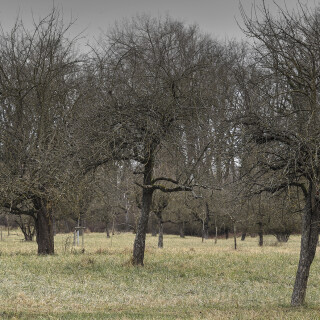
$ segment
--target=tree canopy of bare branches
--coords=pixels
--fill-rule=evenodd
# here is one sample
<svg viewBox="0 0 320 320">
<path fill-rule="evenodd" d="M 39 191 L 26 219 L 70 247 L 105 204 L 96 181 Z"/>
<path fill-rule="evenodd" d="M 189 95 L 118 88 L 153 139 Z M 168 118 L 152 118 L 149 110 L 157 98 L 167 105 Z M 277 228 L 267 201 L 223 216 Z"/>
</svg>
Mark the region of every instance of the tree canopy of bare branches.
<svg viewBox="0 0 320 320">
<path fill-rule="evenodd" d="M 55 202 L 61 194 L 61 185 L 65 182 L 68 165 L 68 145 L 70 141 L 67 128 L 69 121 L 72 117 L 78 97 L 77 84 L 78 61 L 74 53 L 74 41 L 70 41 L 65 37 L 70 25 L 65 26 L 57 10 L 53 9 L 51 13 L 39 22 L 34 24 L 33 30 L 29 31 L 24 26 L 22 22 L 18 20 L 11 32 L 0 34 L 0 153 L 1 205 L 7 208 L 10 213 L 27 214 L 33 217 L 35 221 L 39 254 L 50 254 L 54 253 L 52 211 Z"/>
<path fill-rule="evenodd" d="M 256 16 L 249 17 L 243 13 L 246 34 L 254 39 L 255 59 L 256 74 L 253 78 L 256 84 L 247 95 L 244 103 L 242 123 L 245 127 L 248 146 L 251 154 L 250 162 L 256 166 L 251 169 L 250 175 L 254 182 L 256 191 L 269 191 L 274 192 L 293 186 L 301 188 L 305 199 L 305 207 L 303 217 L 301 249 L 300 259 L 291 304 L 300 305 L 304 303 L 309 270 L 315 254 L 318 238 L 320 211 L 319 193 L 320 177 L 320 160 L 319 156 L 320 138 L 319 118 L 320 114 L 319 94 L 320 84 L 320 18 L 319 9 L 311 10 L 300 4 L 295 12 L 289 12 L 281 9 L 278 17 L 272 17 L 263 1 L 261 8 L 256 11 Z M 258 99 L 251 99 L 255 93 Z"/>
</svg>

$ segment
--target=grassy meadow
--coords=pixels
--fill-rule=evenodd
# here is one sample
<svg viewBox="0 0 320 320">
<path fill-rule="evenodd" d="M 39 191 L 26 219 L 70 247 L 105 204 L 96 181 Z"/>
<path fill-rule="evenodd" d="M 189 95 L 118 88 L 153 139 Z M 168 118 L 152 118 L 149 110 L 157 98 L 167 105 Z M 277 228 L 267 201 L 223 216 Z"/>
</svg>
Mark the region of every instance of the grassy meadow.
<svg viewBox="0 0 320 320">
<path fill-rule="evenodd" d="M 133 267 L 130 263 L 134 235 L 129 233 L 117 234 L 108 240 L 105 234 L 85 233 L 85 252 L 79 247 L 72 247 L 72 234 L 58 234 L 55 239 L 56 254 L 52 256 L 37 256 L 37 243 L 28 243 L 21 241 L 23 235 L 14 230 L 9 237 L 5 234 L 0 244 L 0 319 L 320 319 L 320 265 L 318 252 L 312 267 L 305 308 L 290 308 L 290 299 L 298 261 L 300 240 L 298 236 L 292 236 L 287 244 L 277 244 L 275 238 L 271 236 L 265 237 L 265 246 L 259 249 L 256 238 L 247 238 L 244 242 L 238 241 L 238 251 L 233 250 L 233 239 L 219 239 L 216 245 L 212 239 L 202 243 L 200 238 L 188 237 L 182 239 L 177 236 L 164 236 L 164 249 L 157 249 L 157 238 L 148 235 L 144 267 Z"/>
</svg>

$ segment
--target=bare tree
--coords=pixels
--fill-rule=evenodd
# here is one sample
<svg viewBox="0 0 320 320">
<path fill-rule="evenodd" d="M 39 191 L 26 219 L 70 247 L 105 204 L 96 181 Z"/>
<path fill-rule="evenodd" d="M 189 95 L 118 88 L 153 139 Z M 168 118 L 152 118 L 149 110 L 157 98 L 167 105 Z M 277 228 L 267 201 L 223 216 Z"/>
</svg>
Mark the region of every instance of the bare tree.
<svg viewBox="0 0 320 320">
<path fill-rule="evenodd" d="M 320 19 L 319 8 L 312 10 L 300 5 L 294 13 L 279 8 L 279 17 L 273 18 L 263 2 L 261 8 L 256 8 L 256 15 L 250 18 L 243 13 L 246 34 L 254 39 L 255 47 L 255 56 L 256 66 L 250 70 L 256 70 L 255 75 L 260 74 L 259 82 L 255 81 L 255 86 L 251 86 L 251 92 L 243 91 L 242 97 L 244 102 L 243 119 L 242 123 L 245 127 L 246 142 L 250 145 L 250 152 L 255 158 L 256 169 L 251 168 L 250 175 L 255 181 L 254 186 L 255 190 L 276 192 L 286 188 L 299 187 L 304 195 L 305 205 L 303 215 L 300 258 L 291 303 L 294 307 L 304 303 L 310 267 L 315 255 L 318 238 L 320 211 L 319 191 L 320 181 L 319 151 L 320 131 L 319 127 L 320 109 L 319 98 L 320 80 Z M 252 99 L 256 93 L 257 100 Z"/>
<path fill-rule="evenodd" d="M 3 32 L 0 37 L 0 180 L 1 205 L 7 208 L 11 214 L 26 214 L 34 218 L 36 231 L 39 254 L 54 254 L 53 219 L 53 209 L 56 201 L 62 193 L 62 185 L 68 175 L 68 146 L 70 142 L 70 134 L 68 134 L 68 119 L 72 119 L 79 96 L 77 88 L 77 80 L 78 63 L 74 51 L 74 42 L 67 39 L 66 34 L 71 24 L 65 26 L 57 10 L 53 9 L 51 13 L 38 23 L 34 22 L 33 30 L 29 31 L 24 26 L 22 21 L 17 21 L 13 29 L 8 33 Z"/>
<path fill-rule="evenodd" d="M 158 219 L 159 231 L 158 244 L 158 248 L 163 248 L 163 224 L 170 221 L 165 221 L 163 216 L 164 212 L 168 205 L 169 201 L 169 196 L 165 194 L 158 194 L 154 200 L 153 201 L 152 210 L 157 218 Z"/>
<path fill-rule="evenodd" d="M 112 159 L 129 160 L 135 163 L 135 172 L 142 175 L 142 179 L 136 183 L 142 188 L 142 195 L 141 214 L 135 239 L 133 257 L 133 265 L 143 265 L 146 234 L 153 193 L 156 189 L 165 192 L 192 191 L 190 176 L 184 179 L 179 175 L 154 177 L 154 170 L 160 154 L 165 147 L 177 137 L 181 136 L 182 124 L 182 119 L 192 118 L 196 119 L 203 114 L 203 110 L 208 106 L 207 101 L 199 95 L 202 89 L 201 80 L 204 76 L 208 62 L 208 53 L 213 50 L 214 44 L 206 37 L 201 35 L 196 26 L 185 27 L 181 22 L 175 21 L 168 17 L 161 19 L 154 19 L 147 16 L 139 16 L 129 21 L 125 21 L 111 30 L 101 42 L 101 47 L 96 50 L 95 67 L 93 71 L 99 81 L 97 98 L 95 102 L 94 119 L 94 128 L 89 129 L 96 144 L 90 146 L 97 151 L 91 151 L 92 161 L 88 163 L 88 168 L 95 167 Z"/>
<path fill-rule="evenodd" d="M 24 235 L 25 241 L 33 241 L 34 236 L 36 231 L 35 228 L 34 223 L 34 219 L 30 216 L 23 217 L 22 215 L 18 215 L 17 219 L 15 219 L 15 221 Z"/>
</svg>

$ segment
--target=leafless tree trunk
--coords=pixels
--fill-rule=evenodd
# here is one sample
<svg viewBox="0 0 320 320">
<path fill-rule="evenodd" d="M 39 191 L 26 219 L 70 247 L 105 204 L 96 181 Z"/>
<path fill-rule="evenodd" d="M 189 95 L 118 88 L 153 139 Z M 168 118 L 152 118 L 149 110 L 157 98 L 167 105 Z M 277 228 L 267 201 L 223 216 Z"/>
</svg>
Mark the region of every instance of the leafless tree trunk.
<svg viewBox="0 0 320 320">
<path fill-rule="evenodd" d="M 185 221 L 183 221 L 179 223 L 179 232 L 180 238 L 184 238 L 185 236 Z"/>
<path fill-rule="evenodd" d="M 32 30 L 28 30 L 21 20 L 17 21 L 11 32 L 6 33 L 1 29 L 0 40 L 0 108 L 1 112 L 0 123 L 1 181 L 8 181 L 1 184 L 0 189 L 2 195 L 0 205 L 8 209 L 11 214 L 19 214 L 34 215 L 39 254 L 54 254 L 53 209 L 52 202 L 64 194 L 65 182 L 71 177 L 66 169 L 72 161 L 69 148 L 72 135 L 69 130 L 80 92 L 77 78 L 79 61 L 73 52 L 75 41 L 67 39 L 67 33 L 71 24 L 65 26 L 58 10 L 53 8 L 51 12 L 38 23 L 34 22 Z M 10 184 L 10 190 L 6 187 Z"/>
<path fill-rule="evenodd" d="M 153 237 L 156 237 L 157 235 L 156 219 L 155 214 L 152 214 L 151 221 L 151 233 Z"/>
<path fill-rule="evenodd" d="M 203 224 L 204 228 L 203 230 L 204 236 L 203 234 L 204 239 L 208 239 L 209 237 L 209 230 L 210 214 L 209 206 L 208 202 L 206 202 L 205 207 L 205 211 L 204 226 Z"/>
<path fill-rule="evenodd" d="M 143 265 L 145 248 L 145 242 L 148 224 L 148 220 L 152 204 L 152 198 L 154 190 L 143 186 L 142 191 L 142 203 L 141 214 L 139 220 L 137 231 L 134 243 L 133 254 L 133 259 L 132 261 L 133 265 Z M 152 181 L 154 166 L 153 152 L 151 150 L 149 158 L 147 162 L 144 166 L 143 181 L 144 186 L 148 186 L 152 185 Z"/>
<path fill-rule="evenodd" d="M 236 224 L 234 221 L 233 228 L 234 243 L 234 249 L 237 250 L 237 233 Z"/>
<path fill-rule="evenodd" d="M 291 304 L 294 306 L 298 306 L 304 303 L 311 264 L 312 264 L 316 251 L 318 239 L 319 230 L 320 208 L 320 204 L 319 200 L 316 195 L 316 188 L 311 180 L 309 183 L 309 188 L 306 200 L 306 203 L 303 214 L 302 230 L 301 239 L 301 245 L 300 256 L 297 273 L 291 300 Z"/>
<path fill-rule="evenodd" d="M 263 246 L 263 233 L 262 222 L 258 222 L 258 229 L 259 243 L 258 241 L 259 246 Z"/>
<path fill-rule="evenodd" d="M 163 248 L 163 222 L 161 221 L 159 221 L 159 233 L 158 244 L 158 248 Z"/>
<path fill-rule="evenodd" d="M 315 255 L 319 230 L 319 208 L 318 189 L 320 178 L 319 136 L 320 108 L 319 97 L 320 85 L 319 81 L 320 71 L 319 67 L 320 43 L 320 17 L 318 8 L 312 9 L 299 2 L 296 11 L 290 12 L 286 9 L 281 10 L 278 17 L 272 17 L 264 1 L 254 17 L 248 17 L 242 10 L 245 26 L 245 32 L 256 39 L 257 67 L 254 74 L 260 73 L 260 80 L 250 87 L 251 93 L 264 92 L 265 99 L 260 94 L 254 96 L 260 101 L 253 103 L 252 96 L 250 101 L 248 86 L 244 92 L 246 97 L 245 108 L 245 118 L 246 136 L 250 135 L 254 144 L 253 148 L 258 156 L 254 170 L 260 173 L 260 178 L 255 177 L 255 185 L 259 184 L 261 192 L 265 191 L 275 193 L 289 188 L 298 187 L 302 190 L 305 200 L 305 205 L 302 224 L 300 258 L 293 293 L 290 305 L 297 306 L 304 304 L 310 267 Z"/>
<path fill-rule="evenodd" d="M 27 219 L 21 217 L 23 216 L 19 215 L 19 219 L 15 221 L 18 225 L 24 236 L 26 242 L 27 241 L 33 241 L 33 239 L 36 229 L 35 231 L 34 220 L 34 215 L 32 216 L 28 216 Z"/>
<path fill-rule="evenodd" d="M 106 227 L 105 231 L 106 229 L 107 238 L 110 238 L 109 225 L 109 223 L 106 223 Z"/>
<path fill-rule="evenodd" d="M 36 198 L 34 201 L 37 212 L 35 220 L 36 236 L 38 247 L 38 255 L 54 254 L 54 244 L 53 221 L 53 217 L 50 205 L 46 199 Z"/>
</svg>

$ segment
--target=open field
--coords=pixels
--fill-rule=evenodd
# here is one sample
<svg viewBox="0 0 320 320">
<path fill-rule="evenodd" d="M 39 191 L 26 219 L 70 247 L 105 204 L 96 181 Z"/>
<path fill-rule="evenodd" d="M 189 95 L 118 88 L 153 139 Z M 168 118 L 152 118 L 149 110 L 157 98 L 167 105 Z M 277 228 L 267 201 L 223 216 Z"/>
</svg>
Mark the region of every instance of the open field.
<svg viewBox="0 0 320 320">
<path fill-rule="evenodd" d="M 260 249 L 257 245 L 257 238 L 248 238 L 243 242 L 238 241 L 239 247 L 238 251 L 233 251 L 233 239 L 221 240 L 216 244 L 211 239 L 201 244 L 201 239 L 189 237 L 181 239 L 177 236 L 165 236 L 164 249 L 157 249 L 157 238 L 147 235 L 147 247 L 145 259 L 145 267 L 131 267 L 130 262 L 134 234 L 117 234 L 109 239 L 103 234 L 91 233 L 85 234 L 85 252 L 81 253 L 81 247 L 72 248 L 72 235 L 60 234 L 56 236 L 56 256 L 37 256 L 35 243 L 20 242 L 23 236 L 14 232 L 0 243 L 0 319 L 320 319 L 320 265 L 318 252 L 312 267 L 306 300 L 308 304 L 303 308 L 291 308 L 289 304 L 299 255 L 299 236 L 291 237 L 287 244 L 277 245 L 274 237 L 265 237 L 266 246 Z"/>
</svg>

